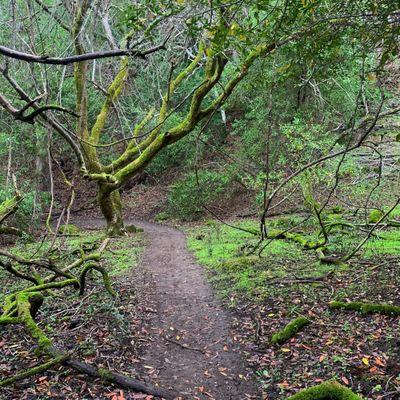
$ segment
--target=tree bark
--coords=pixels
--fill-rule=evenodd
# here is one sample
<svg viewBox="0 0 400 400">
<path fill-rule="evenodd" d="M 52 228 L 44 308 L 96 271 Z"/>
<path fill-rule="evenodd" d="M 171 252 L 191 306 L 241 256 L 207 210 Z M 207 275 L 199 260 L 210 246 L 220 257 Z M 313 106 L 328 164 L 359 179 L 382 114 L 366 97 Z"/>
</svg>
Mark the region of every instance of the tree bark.
<svg viewBox="0 0 400 400">
<path fill-rule="evenodd" d="M 101 211 L 106 221 L 107 225 L 107 235 L 111 237 L 120 236 L 126 233 L 125 232 L 124 225 L 122 215 L 122 204 L 119 190 L 115 190 L 110 192 L 106 185 L 102 184 L 99 184 L 99 191 L 98 198 Z"/>
</svg>

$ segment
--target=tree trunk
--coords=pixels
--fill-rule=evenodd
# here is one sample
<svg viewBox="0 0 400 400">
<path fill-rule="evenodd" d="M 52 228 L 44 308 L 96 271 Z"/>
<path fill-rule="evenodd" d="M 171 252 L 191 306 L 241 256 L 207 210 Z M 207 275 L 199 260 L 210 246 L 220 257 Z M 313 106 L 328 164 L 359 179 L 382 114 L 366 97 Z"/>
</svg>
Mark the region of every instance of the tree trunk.
<svg viewBox="0 0 400 400">
<path fill-rule="evenodd" d="M 107 235 L 112 237 L 124 235 L 125 231 L 122 215 L 122 204 L 119 190 L 115 190 L 110 193 L 106 186 L 100 184 L 98 198 L 101 211 L 106 221 L 107 225 Z"/>
</svg>

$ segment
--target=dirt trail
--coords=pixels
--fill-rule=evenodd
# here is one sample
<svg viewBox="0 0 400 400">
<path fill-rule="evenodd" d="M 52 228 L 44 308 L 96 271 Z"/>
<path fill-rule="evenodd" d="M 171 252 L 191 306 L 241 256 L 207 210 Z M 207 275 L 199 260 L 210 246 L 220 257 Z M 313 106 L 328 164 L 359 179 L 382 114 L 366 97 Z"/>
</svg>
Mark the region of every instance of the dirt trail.
<svg viewBox="0 0 400 400">
<path fill-rule="evenodd" d="M 152 333 L 153 344 L 145 356 L 145 365 L 155 367 L 154 381 L 163 386 L 170 386 L 184 395 L 188 399 L 214 399 L 219 400 L 257 398 L 254 382 L 246 381 L 248 374 L 238 347 L 234 342 L 230 328 L 229 315 L 215 298 L 214 293 L 205 279 L 202 267 L 195 263 L 192 256 L 187 250 L 185 235 L 179 230 L 164 226 L 148 223 L 136 223 L 140 227 L 144 228 L 148 243 L 141 262 L 142 266 L 151 271 L 155 282 L 154 299 L 158 305 L 158 318 Z"/>
<path fill-rule="evenodd" d="M 202 267 L 196 263 L 187 249 L 185 235 L 179 230 L 150 222 L 128 221 L 144 229 L 146 239 L 146 247 L 139 266 L 148 270 L 154 278 L 154 290 L 151 296 L 150 305 L 156 305 L 157 309 L 149 335 L 150 344 L 143 358 L 143 376 L 147 376 L 147 380 L 153 384 L 158 384 L 165 388 L 169 387 L 180 393 L 179 399 L 198 400 L 235 400 L 258 399 L 256 383 L 250 379 L 251 373 L 246 367 L 244 358 L 230 328 L 230 317 L 228 312 L 224 310 L 204 276 Z"/>
</svg>

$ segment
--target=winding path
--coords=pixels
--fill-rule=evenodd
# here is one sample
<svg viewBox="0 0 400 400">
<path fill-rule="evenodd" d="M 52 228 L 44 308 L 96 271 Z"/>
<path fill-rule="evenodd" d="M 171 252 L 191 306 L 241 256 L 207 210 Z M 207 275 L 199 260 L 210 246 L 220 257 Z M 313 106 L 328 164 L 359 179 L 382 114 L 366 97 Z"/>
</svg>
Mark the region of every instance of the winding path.
<svg viewBox="0 0 400 400">
<path fill-rule="evenodd" d="M 144 355 L 143 362 L 148 381 L 166 388 L 170 387 L 181 394 L 177 399 L 200 400 L 233 400 L 262 399 L 257 394 L 257 384 L 251 380 L 251 372 L 246 368 L 246 364 L 239 345 L 235 341 L 230 325 L 230 314 L 224 310 L 204 276 L 203 268 L 195 262 L 193 256 L 187 251 L 185 234 L 178 230 L 162 225 L 146 222 L 128 221 L 144 229 L 147 244 L 139 266 L 149 271 L 154 281 L 150 302 L 158 307 L 149 335 L 151 344 Z"/>
<path fill-rule="evenodd" d="M 256 398 L 255 384 L 247 380 L 248 374 L 238 347 L 233 340 L 230 328 L 229 315 L 215 298 L 214 293 L 205 279 L 202 267 L 195 263 L 191 254 L 187 251 L 185 235 L 179 230 L 157 224 L 145 223 L 137 223 L 145 232 L 148 242 L 141 262 L 142 266 L 151 271 L 155 282 L 154 300 L 158 303 L 158 315 L 157 324 L 152 331 L 153 344 L 145 356 L 145 364 L 156 368 L 154 381 L 165 387 L 169 385 L 182 394 L 182 398 L 193 399 L 240 400 Z"/>
</svg>

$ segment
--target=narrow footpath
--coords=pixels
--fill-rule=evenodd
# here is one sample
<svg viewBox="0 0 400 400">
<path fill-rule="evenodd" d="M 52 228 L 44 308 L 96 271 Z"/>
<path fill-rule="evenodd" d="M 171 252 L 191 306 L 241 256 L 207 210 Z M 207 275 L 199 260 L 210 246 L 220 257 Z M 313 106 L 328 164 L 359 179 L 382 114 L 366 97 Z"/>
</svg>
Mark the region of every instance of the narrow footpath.
<svg viewBox="0 0 400 400">
<path fill-rule="evenodd" d="M 135 223 L 144 229 L 147 242 L 140 266 L 151 272 L 154 282 L 153 300 L 157 307 L 158 318 L 154 318 L 155 324 L 151 330 L 151 345 L 144 357 L 144 363 L 148 371 L 149 381 L 164 387 L 170 387 L 180 393 L 183 399 L 234 400 L 259 399 L 255 382 L 251 382 L 251 374 L 246 368 L 244 358 L 230 328 L 230 317 L 228 312 L 224 310 L 204 276 L 203 268 L 195 262 L 192 255 L 187 251 L 185 234 L 176 229 L 146 222 Z"/>
</svg>

